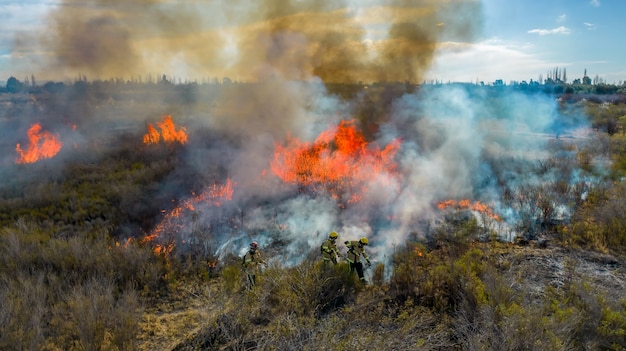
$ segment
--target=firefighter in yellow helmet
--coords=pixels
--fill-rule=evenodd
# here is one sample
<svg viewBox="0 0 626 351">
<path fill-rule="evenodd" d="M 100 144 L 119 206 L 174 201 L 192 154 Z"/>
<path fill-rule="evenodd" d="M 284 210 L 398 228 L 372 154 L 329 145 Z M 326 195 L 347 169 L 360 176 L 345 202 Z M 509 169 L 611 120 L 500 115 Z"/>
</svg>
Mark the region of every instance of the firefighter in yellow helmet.
<svg viewBox="0 0 626 351">
<path fill-rule="evenodd" d="M 262 259 L 262 255 L 258 249 L 258 242 L 252 242 L 247 253 L 243 256 L 242 261 L 242 270 L 246 273 L 247 277 L 247 286 L 249 290 L 256 285 L 256 273 L 258 272 L 260 264 L 266 264 L 266 262 Z"/>
<path fill-rule="evenodd" d="M 369 244 L 367 237 L 363 237 L 357 241 L 346 241 L 345 244 L 348 249 L 346 259 L 349 263 L 350 271 L 352 272 L 356 270 L 358 276 L 361 281 L 366 282 L 363 274 L 363 264 L 361 261 L 361 257 L 364 258 L 368 267 L 372 265 L 367 254 L 363 248 Z"/>
<path fill-rule="evenodd" d="M 337 233 L 333 231 L 329 235 L 327 239 L 322 243 L 321 248 L 321 253 L 323 261 L 324 267 L 328 267 L 329 261 L 336 265 L 338 261 L 338 251 L 336 241 L 338 237 Z"/>
</svg>

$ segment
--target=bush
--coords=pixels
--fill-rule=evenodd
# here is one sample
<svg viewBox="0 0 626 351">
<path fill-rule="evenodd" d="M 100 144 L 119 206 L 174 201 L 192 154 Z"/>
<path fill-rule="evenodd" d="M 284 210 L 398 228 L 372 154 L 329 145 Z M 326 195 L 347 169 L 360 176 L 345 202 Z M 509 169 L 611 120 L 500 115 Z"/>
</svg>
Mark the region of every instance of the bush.
<svg viewBox="0 0 626 351">
<path fill-rule="evenodd" d="M 613 309 L 607 306 L 602 311 L 602 318 L 598 327 L 598 332 L 601 339 L 601 347 L 605 349 L 622 350 L 626 350 L 626 300 L 622 300 L 621 306 L 617 309 Z"/>
<path fill-rule="evenodd" d="M 403 303 L 410 300 L 422 306 L 430 307 L 442 312 L 450 309 L 452 305 L 452 301 L 451 290 L 453 282 L 453 277 L 451 267 L 434 252 L 427 252 L 423 245 L 409 243 L 406 248 L 399 251 L 393 258 L 394 269 L 390 280 L 389 287 L 392 298 L 400 303 Z M 439 253 L 444 252 L 443 249 Z"/>
<path fill-rule="evenodd" d="M 18 272 L 14 274 L 7 272 L 0 272 L 0 310 L 0 349 L 7 350 L 17 349 L 28 350 L 42 349 L 45 344 L 47 321 L 47 317 L 49 313 L 48 298 L 48 293 L 45 283 L 45 275 L 40 273 L 33 276 L 26 273 Z"/>
<path fill-rule="evenodd" d="M 611 187 L 607 186 L 601 186 L 597 187 L 590 192 L 586 203 L 577 211 L 570 228 L 562 236 L 565 241 L 569 241 L 578 246 L 604 251 L 610 250 L 616 252 L 626 252 L 626 217 L 622 216 L 626 209 L 626 182 L 620 182 Z"/>
<path fill-rule="evenodd" d="M 163 279 L 164 268 L 149 250 L 135 245 L 121 246 L 114 245 L 107 234 L 100 231 L 68 233 L 61 235 L 33 225 L 19 222 L 17 227 L 0 229 L 0 293 L 3 303 L 0 309 L 0 348 L 7 349 L 74 349 L 99 350 L 105 348 L 124 350 L 133 350 L 142 308 L 139 292 L 143 288 L 158 289 Z M 148 296 L 154 296 L 155 292 L 149 289 Z"/>
</svg>

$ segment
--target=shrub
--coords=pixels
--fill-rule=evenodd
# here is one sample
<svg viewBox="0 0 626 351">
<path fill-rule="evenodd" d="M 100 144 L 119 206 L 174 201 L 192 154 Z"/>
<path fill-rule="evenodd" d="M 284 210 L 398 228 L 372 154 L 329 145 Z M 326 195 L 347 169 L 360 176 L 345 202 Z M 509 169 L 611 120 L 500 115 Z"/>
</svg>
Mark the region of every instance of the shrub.
<svg viewBox="0 0 626 351">
<path fill-rule="evenodd" d="M 611 187 L 601 186 L 594 189 L 590 192 L 587 202 L 578 210 L 564 240 L 570 240 L 577 245 L 603 251 L 610 249 L 616 252 L 626 252 L 626 218 L 622 215 L 626 209 L 626 203 L 625 199 L 626 191 L 626 183 L 620 182 Z"/>
<path fill-rule="evenodd" d="M 451 267 L 434 252 L 427 252 L 424 246 L 417 244 L 407 244 L 407 247 L 396 254 L 393 259 L 394 267 L 389 285 L 390 293 L 393 299 L 401 303 L 411 300 L 420 305 L 432 308 L 442 312 L 450 309 L 452 305 L 452 301 L 451 290 L 453 282 L 453 277 Z M 436 253 L 440 254 L 446 251 L 442 250 Z"/>
<path fill-rule="evenodd" d="M 341 263 L 331 267 L 324 268 L 321 263 L 314 263 L 306 262 L 296 267 L 284 269 L 273 267 L 266 270 L 261 276 L 259 289 L 269 292 L 262 296 L 263 300 L 272 310 L 272 314 L 280 314 L 294 311 L 299 316 L 303 316 L 324 313 L 342 306 L 353 297 L 359 287 L 355 275 L 350 273 L 347 263 Z"/>
<path fill-rule="evenodd" d="M 46 331 L 46 317 L 49 311 L 44 273 L 40 273 L 33 276 L 19 272 L 12 273 L 6 272 L 0 272 L 0 317 L 0 349 L 7 350 L 19 349 L 24 350 L 31 350 L 42 349 L 45 343 Z"/>
<path fill-rule="evenodd" d="M 622 350 L 626 350 L 626 300 L 622 300 L 621 305 L 618 309 L 613 309 L 607 306 L 602 309 L 602 318 L 598 327 L 598 333 L 602 340 L 601 347 L 605 349 Z"/>
<path fill-rule="evenodd" d="M 232 293 L 240 289 L 244 286 L 243 277 L 240 264 L 231 264 L 224 267 L 221 272 L 224 291 Z"/>
<path fill-rule="evenodd" d="M 54 228 L 48 229 L 20 221 L 14 228 L 4 228 L 0 230 L 0 293 L 3 303 L 0 307 L 0 348 L 7 349 L 81 349 L 96 350 L 104 348 L 115 348 L 119 350 L 133 350 L 141 309 L 141 300 L 137 292 L 142 286 L 157 287 L 162 280 L 163 267 L 149 250 L 136 245 L 120 246 L 114 245 L 107 233 L 100 231 L 89 232 L 55 233 Z"/>
</svg>

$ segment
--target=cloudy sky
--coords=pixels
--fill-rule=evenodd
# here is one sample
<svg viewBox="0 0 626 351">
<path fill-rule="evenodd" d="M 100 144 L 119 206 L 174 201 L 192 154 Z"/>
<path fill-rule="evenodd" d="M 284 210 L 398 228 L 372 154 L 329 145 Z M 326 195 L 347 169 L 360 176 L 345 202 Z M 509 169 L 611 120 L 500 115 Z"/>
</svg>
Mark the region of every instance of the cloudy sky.
<svg viewBox="0 0 626 351">
<path fill-rule="evenodd" d="M 99 0 L 1 0 L 0 5 L 0 82 L 14 76 L 21 80 L 34 74 L 38 81 L 71 79 L 80 75 L 91 79 L 167 75 L 189 80 L 228 76 L 234 79 L 249 81 L 279 76 L 288 79 L 320 79 L 324 81 L 373 81 L 406 80 L 417 82 L 429 80 L 473 82 L 536 80 L 555 68 L 566 69 L 568 81 L 582 77 L 585 68 L 590 77 L 598 76 L 610 84 L 626 81 L 626 64 L 621 36 L 626 30 L 626 1 L 619 0 L 340 0 L 326 3 L 312 0 L 137 0 L 121 1 Z"/>
<path fill-rule="evenodd" d="M 446 80 L 474 81 L 478 80 L 491 81 L 500 78 L 507 82 L 511 80 L 537 80 L 541 73 L 545 79 L 547 71 L 555 67 L 566 68 L 568 81 L 582 77 L 586 68 L 591 79 L 597 75 L 608 83 L 618 83 L 626 80 L 626 62 L 623 58 L 626 51 L 621 38 L 626 29 L 622 14 L 626 13 L 626 1 L 616 0 L 483 0 L 484 26 L 480 39 L 469 45 L 458 43 L 445 43 L 438 52 L 438 64 L 434 69 L 433 76 Z"/>
</svg>

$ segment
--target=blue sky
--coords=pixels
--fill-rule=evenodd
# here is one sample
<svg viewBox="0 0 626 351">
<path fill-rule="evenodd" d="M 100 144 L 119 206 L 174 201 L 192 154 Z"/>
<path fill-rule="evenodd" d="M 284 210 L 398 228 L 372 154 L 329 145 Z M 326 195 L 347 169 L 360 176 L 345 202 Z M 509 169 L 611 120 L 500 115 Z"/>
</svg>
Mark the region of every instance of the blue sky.
<svg viewBox="0 0 626 351">
<path fill-rule="evenodd" d="M 545 79 L 548 71 L 557 67 L 566 69 L 568 81 L 582 77 L 585 69 L 592 79 L 597 75 L 608 83 L 618 83 L 626 80 L 626 50 L 622 37 L 626 30 L 626 22 L 623 17 L 626 12 L 626 1 L 620 0 L 483 0 L 485 22 L 483 35 L 466 52 L 450 53 L 444 49 L 439 56 L 435 76 L 445 80 L 475 81 L 477 80 L 492 81 L 499 78 L 505 81 L 537 79 L 541 73 Z"/>
<path fill-rule="evenodd" d="M 478 81 L 491 82 L 500 78 L 506 82 L 545 78 L 553 68 L 566 69 L 568 81 L 582 77 L 585 68 L 591 78 L 598 77 L 609 83 L 619 83 L 626 80 L 626 49 L 621 38 L 626 31 L 626 0 L 482 0 L 482 24 L 480 32 L 471 42 L 453 41 L 439 41 L 432 65 L 422 76 L 427 80 L 474 82 Z M 0 82 L 12 76 L 22 79 L 33 74 L 41 78 L 41 63 L 46 61 L 54 54 L 36 45 L 41 34 L 50 31 L 48 17 L 63 2 L 67 4 L 71 0 L 0 0 Z M 170 59 L 162 71 L 181 76 L 194 74 L 193 65 L 187 65 L 186 58 L 179 55 Z M 22 38 L 20 50 L 16 50 L 15 38 Z M 94 4 L 96 0 L 82 2 Z M 74 4 L 82 1 L 72 0 Z M 150 57 L 144 53 L 142 57 Z"/>
</svg>

